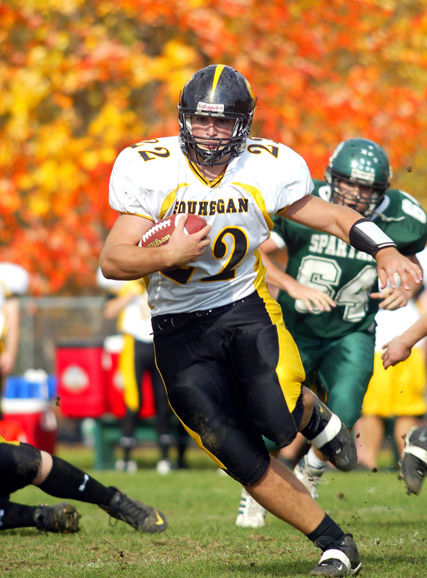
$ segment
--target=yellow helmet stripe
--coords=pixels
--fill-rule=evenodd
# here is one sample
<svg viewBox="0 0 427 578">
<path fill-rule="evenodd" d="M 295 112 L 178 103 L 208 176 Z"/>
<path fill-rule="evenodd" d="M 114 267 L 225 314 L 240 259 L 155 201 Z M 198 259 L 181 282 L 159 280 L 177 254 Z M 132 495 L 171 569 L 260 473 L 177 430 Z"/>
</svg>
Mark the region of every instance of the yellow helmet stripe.
<svg viewBox="0 0 427 578">
<path fill-rule="evenodd" d="M 225 67 L 225 65 L 217 65 L 215 71 L 212 88 L 211 93 L 211 98 L 210 102 L 212 103 L 216 88 L 217 85 L 221 74 Z"/>
</svg>

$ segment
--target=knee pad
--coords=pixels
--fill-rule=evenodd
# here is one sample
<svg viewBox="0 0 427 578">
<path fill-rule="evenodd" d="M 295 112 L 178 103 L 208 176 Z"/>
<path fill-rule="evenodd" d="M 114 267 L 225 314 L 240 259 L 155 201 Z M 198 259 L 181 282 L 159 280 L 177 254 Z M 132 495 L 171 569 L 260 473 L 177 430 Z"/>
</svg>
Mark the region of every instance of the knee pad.
<svg viewBox="0 0 427 578">
<path fill-rule="evenodd" d="M 41 451 L 30 445 L 25 443 L 16 444 L 2 443 L 0 447 L 0 460 L 2 464 L 2 470 L 5 474 L 0 481 L 0 495 L 6 496 L 31 484 L 38 472 L 41 461 Z"/>
<path fill-rule="evenodd" d="M 335 465 L 340 471 L 348 471 L 354 469 L 357 464 L 357 449 L 352 435 L 338 417 L 314 394 L 314 407 L 312 416 L 310 421 L 306 428 L 300 432 Z"/>
</svg>

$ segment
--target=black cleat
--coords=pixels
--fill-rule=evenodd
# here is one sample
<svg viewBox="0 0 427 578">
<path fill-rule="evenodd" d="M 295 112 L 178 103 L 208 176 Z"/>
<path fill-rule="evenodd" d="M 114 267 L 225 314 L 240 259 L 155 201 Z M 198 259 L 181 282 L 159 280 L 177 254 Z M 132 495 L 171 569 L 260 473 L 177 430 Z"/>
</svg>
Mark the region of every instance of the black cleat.
<svg viewBox="0 0 427 578">
<path fill-rule="evenodd" d="M 356 545 L 351 534 L 345 534 L 339 541 L 329 543 L 325 548 L 318 543 L 323 540 L 314 543 L 323 549 L 323 553 L 318 565 L 310 572 L 310 576 L 325 576 L 334 578 L 338 578 L 348 576 L 354 576 L 358 574 L 362 566 Z"/>
<path fill-rule="evenodd" d="M 36 528 L 40 531 L 60 533 L 75 533 L 79 531 L 79 519 L 81 516 L 75 507 L 67 503 L 63 502 L 54 506 L 45 505 L 41 505 L 35 510 L 34 517 L 36 524 Z"/>
<path fill-rule="evenodd" d="M 420 427 L 416 426 L 409 430 L 405 438 L 405 444 L 399 464 L 400 472 L 400 476 L 405 482 L 409 493 L 419 494 L 423 480 L 427 473 L 427 426 Z"/>
<path fill-rule="evenodd" d="M 100 507 L 108 513 L 112 517 L 125 522 L 138 531 L 151 533 L 162 532 L 167 528 L 167 522 L 164 514 L 152 507 L 135 500 L 117 488 L 113 487 L 115 493 L 108 505 L 100 505 Z"/>
<path fill-rule="evenodd" d="M 341 471 L 349 471 L 355 468 L 357 464 L 357 451 L 355 442 L 352 435 L 341 421 L 339 417 L 335 414 L 314 394 L 314 405 L 313 414 L 310 423 L 301 433 L 318 449 Z"/>
<path fill-rule="evenodd" d="M 349 471 L 354 469 L 357 464 L 357 450 L 353 436 L 345 426 L 345 425 L 341 423 L 341 428 L 334 438 L 323 446 L 319 448 L 322 453 L 327 456 L 330 462 L 342 471 Z"/>
</svg>

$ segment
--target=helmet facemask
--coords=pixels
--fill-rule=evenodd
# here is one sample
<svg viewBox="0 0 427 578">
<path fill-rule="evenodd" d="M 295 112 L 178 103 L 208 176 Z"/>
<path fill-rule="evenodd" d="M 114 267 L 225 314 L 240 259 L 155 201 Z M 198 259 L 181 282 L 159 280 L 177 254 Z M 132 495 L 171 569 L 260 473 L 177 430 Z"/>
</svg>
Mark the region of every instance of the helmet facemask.
<svg viewBox="0 0 427 578">
<path fill-rule="evenodd" d="M 194 112 L 187 112 L 180 110 L 178 118 L 180 127 L 181 146 L 188 158 L 197 164 L 207 166 L 212 166 L 226 164 L 239 155 L 245 150 L 246 140 L 250 133 L 250 122 L 244 115 L 220 114 L 194 114 Z M 235 119 L 235 123 L 230 138 L 195 137 L 192 133 L 192 116 L 207 116 L 219 118 L 228 118 Z M 203 147 L 204 141 L 210 146 L 207 148 Z M 216 145 L 215 147 L 211 146 L 213 141 Z"/>
<path fill-rule="evenodd" d="M 336 174 L 336 171 L 330 171 L 326 170 L 325 175 L 326 179 L 331 188 L 332 196 L 331 201 L 335 204 L 350 206 L 357 203 L 362 203 L 367 205 L 366 209 L 362 211 L 358 208 L 354 208 L 365 217 L 370 217 L 382 200 L 388 187 L 382 186 L 376 186 L 357 180 L 349 179 L 347 175 L 342 175 Z M 364 188 L 369 188 L 370 192 L 364 192 L 362 188 L 357 194 L 355 191 L 351 192 L 344 191 L 338 184 L 342 182 L 346 183 L 349 185 L 358 185 Z"/>
</svg>

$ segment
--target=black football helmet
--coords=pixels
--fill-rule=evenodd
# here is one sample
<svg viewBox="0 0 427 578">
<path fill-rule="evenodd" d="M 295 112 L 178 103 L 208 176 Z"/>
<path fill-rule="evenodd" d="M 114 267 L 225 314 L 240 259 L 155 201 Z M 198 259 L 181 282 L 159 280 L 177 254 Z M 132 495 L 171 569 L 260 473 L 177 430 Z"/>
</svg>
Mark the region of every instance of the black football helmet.
<svg viewBox="0 0 427 578">
<path fill-rule="evenodd" d="M 390 185 L 391 171 L 388 157 L 383 148 L 371 140 L 360 138 L 355 138 L 341 142 L 330 157 L 329 164 L 325 172 L 325 178 L 331 188 L 332 194 L 332 201 L 337 204 L 343 204 L 346 194 L 338 186 L 338 181 L 343 181 L 352 184 L 358 184 L 364 187 L 372 187 L 372 193 L 366 194 L 361 193 L 357 200 L 370 204 L 363 214 L 368 218 L 380 203 Z"/>
<path fill-rule="evenodd" d="M 256 102 L 251 86 L 243 75 L 229 66 L 216 64 L 208 66 L 196 72 L 185 85 L 181 93 L 178 106 L 178 119 L 180 130 L 180 143 L 183 152 L 189 160 L 201 165 L 214 166 L 228 163 L 233 158 L 238 156 L 244 151 L 247 138 L 249 134 Z M 230 139 L 218 139 L 217 147 L 206 149 L 199 146 L 204 139 L 198 137 L 196 141 L 192 134 L 191 117 L 195 115 L 235 119 L 235 124 Z"/>
</svg>

